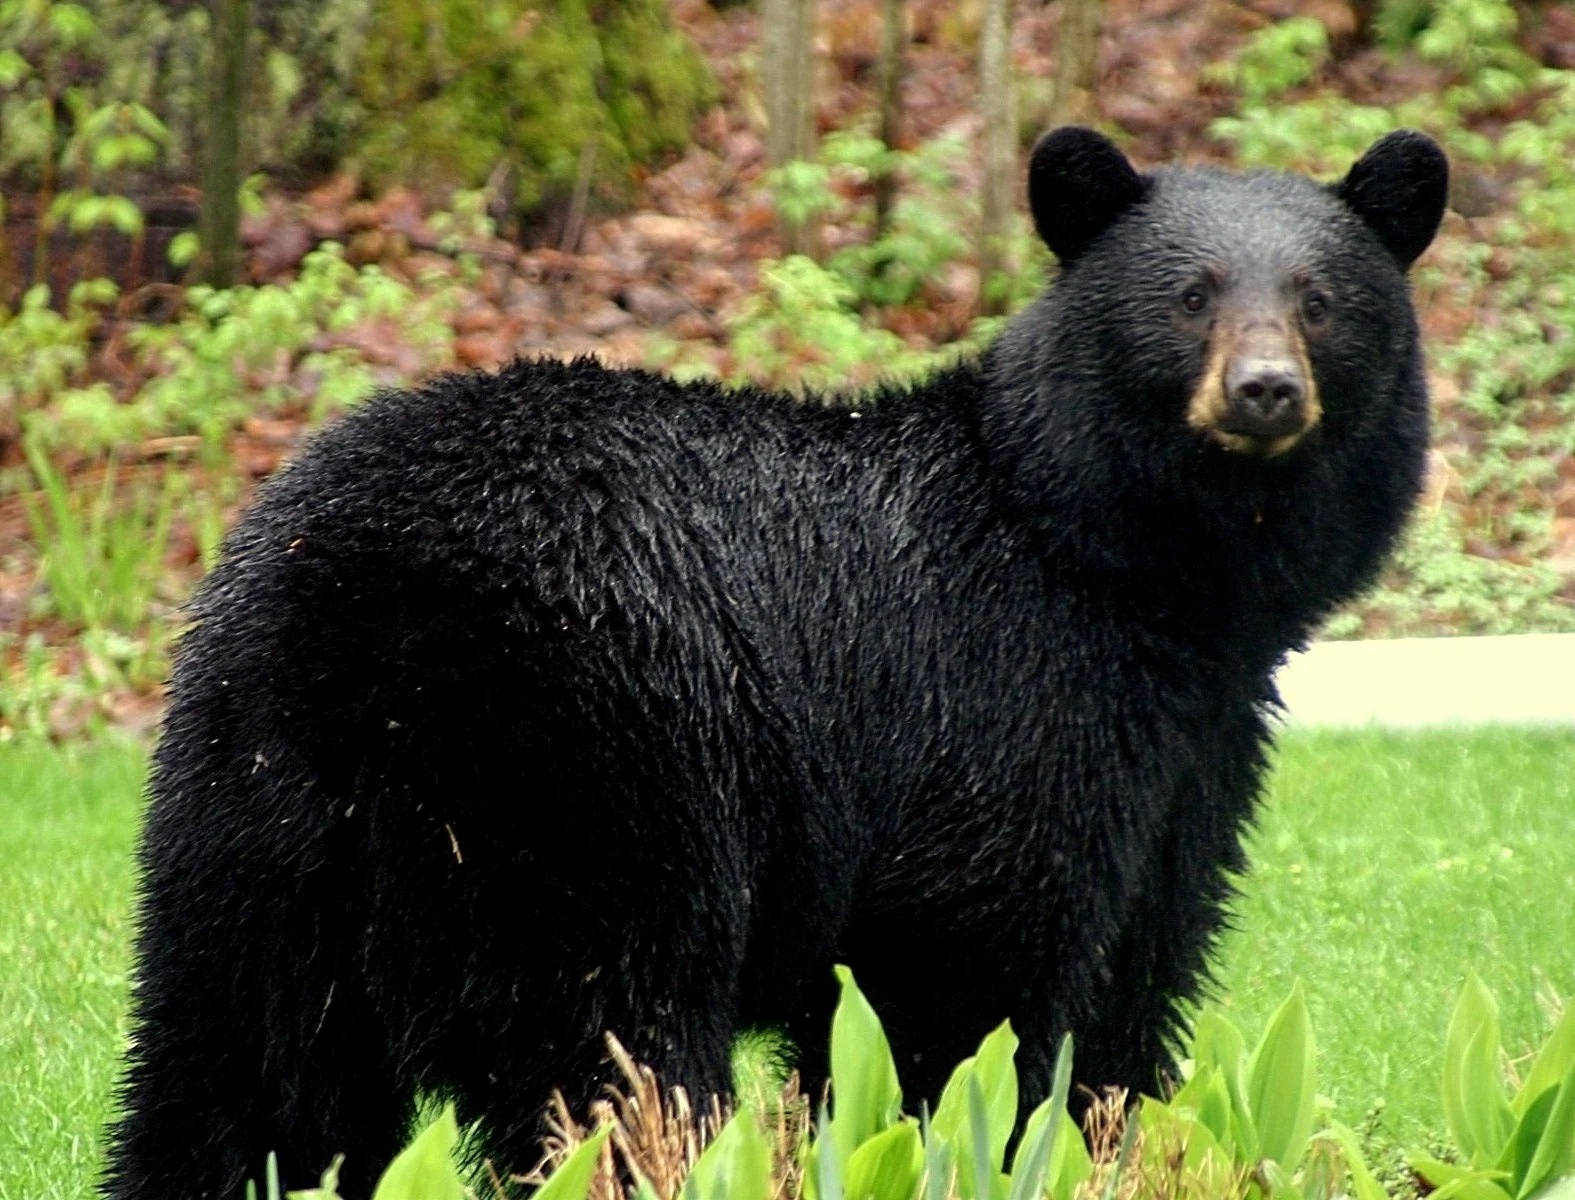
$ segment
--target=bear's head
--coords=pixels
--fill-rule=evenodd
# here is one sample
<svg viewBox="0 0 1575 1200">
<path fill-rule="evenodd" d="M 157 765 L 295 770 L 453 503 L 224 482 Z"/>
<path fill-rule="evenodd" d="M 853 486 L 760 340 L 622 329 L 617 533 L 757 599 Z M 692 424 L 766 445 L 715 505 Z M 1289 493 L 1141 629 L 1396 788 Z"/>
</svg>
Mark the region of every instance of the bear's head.
<svg viewBox="0 0 1575 1200">
<path fill-rule="evenodd" d="M 1347 433 L 1400 390 L 1398 374 L 1415 364 L 1415 331 L 1403 273 L 1432 240 L 1443 214 L 1448 164 L 1435 142 L 1416 132 L 1394 132 L 1374 144 L 1339 183 L 1324 186 L 1298 176 L 1271 172 L 1233 173 L 1207 168 L 1170 168 L 1140 174 L 1108 139 L 1091 130 L 1068 126 L 1044 136 L 1033 151 L 1029 171 L 1030 204 L 1037 231 L 1062 264 L 1051 318 L 1057 361 L 1075 365 L 1080 379 L 1099 379 L 1115 405 L 1114 418 L 1153 433 L 1155 416 L 1183 421 L 1207 443 L 1232 455 L 1262 460 L 1286 455 L 1325 423 Z"/>
</svg>

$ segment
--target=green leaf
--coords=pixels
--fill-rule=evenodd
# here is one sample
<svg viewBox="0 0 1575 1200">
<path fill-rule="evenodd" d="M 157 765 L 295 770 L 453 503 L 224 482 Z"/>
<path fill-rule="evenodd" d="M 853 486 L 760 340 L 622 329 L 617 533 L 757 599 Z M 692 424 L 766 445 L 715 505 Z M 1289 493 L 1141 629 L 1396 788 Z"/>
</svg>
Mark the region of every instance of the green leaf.
<svg viewBox="0 0 1575 1200">
<path fill-rule="evenodd" d="M 459 1133 L 453 1104 L 447 1104 L 436 1120 L 412 1140 L 384 1171 L 376 1187 L 373 1200 L 464 1200 L 464 1187 L 453 1161 L 453 1152 L 459 1141 Z M 585 1175 L 585 1186 L 575 1193 L 561 1188 L 549 1196 L 549 1190 L 586 1147 L 581 1146 L 536 1195 L 543 1200 L 582 1200 L 590 1178 L 588 1168 Z M 594 1139 L 597 1146 L 606 1135 L 604 1131 Z"/>
<path fill-rule="evenodd" d="M 843 1189 L 845 1200 L 915 1200 L 925 1165 L 924 1150 L 916 1123 L 905 1121 L 893 1126 L 869 1139 L 854 1152 L 848 1161 Z"/>
<path fill-rule="evenodd" d="M 1008 1022 L 998 1027 L 982 1040 L 977 1054 L 963 1061 L 954 1071 L 943 1092 L 933 1120 L 934 1131 L 952 1149 L 958 1172 L 957 1186 L 965 1200 L 988 1200 L 988 1194 L 980 1198 L 976 1191 L 977 1177 L 974 1164 L 984 1162 L 992 1179 L 999 1171 L 1016 1118 L 1018 1090 L 1013 1057 L 1019 1043 Z M 983 1110 L 984 1143 L 981 1154 L 975 1151 L 975 1125 L 972 1112 L 971 1089 L 978 1086 Z"/>
<path fill-rule="evenodd" d="M 1516 1194 L 1518 1200 L 1525 1200 L 1545 1185 L 1568 1173 L 1575 1162 L 1575 1062 L 1572 1062 L 1564 1078 L 1558 1086 L 1534 1155 Z"/>
<path fill-rule="evenodd" d="M 878 1019 L 846 966 L 834 967 L 842 991 L 833 1020 L 830 1048 L 833 1112 L 830 1131 L 841 1168 L 860 1145 L 895 1122 L 900 1114 L 901 1092 L 888 1041 Z"/>
<path fill-rule="evenodd" d="M 1536 1097 L 1568 1074 L 1571 1064 L 1575 1062 L 1575 1003 L 1569 1003 L 1535 1059 L 1522 1087 L 1511 1102 L 1511 1110 L 1519 1117 Z"/>
<path fill-rule="evenodd" d="M 1069 1114 L 1063 1110 L 1058 1117 L 1061 1129 L 1056 1139 L 1047 1176 L 1047 1191 L 1054 1200 L 1072 1200 L 1079 1190 L 1093 1175 L 1094 1164 L 1079 1127 Z"/>
<path fill-rule="evenodd" d="M 1558 1093 L 1557 1087 L 1545 1089 L 1529 1106 L 1518 1122 L 1513 1133 L 1494 1166 L 1505 1172 L 1511 1181 L 1523 1180 L 1529 1171 L 1541 1140 Z M 1518 1190 L 1518 1184 L 1510 1189 Z"/>
<path fill-rule="evenodd" d="M 1408 1155 L 1406 1160 L 1409 1167 L 1426 1181 L 1434 1190 L 1428 1193 L 1430 1200 L 1440 1196 L 1447 1200 L 1452 1197 L 1462 1200 L 1512 1200 L 1512 1194 L 1496 1181 L 1507 1178 L 1507 1173 L 1502 1171 L 1476 1169 L 1438 1161 L 1424 1156 Z"/>
<path fill-rule="evenodd" d="M 1533 1200 L 1575 1200 L 1575 1175 L 1570 1175 L 1557 1180 L 1541 1191 L 1537 1193 Z"/>
<path fill-rule="evenodd" d="M 1502 1085 L 1496 1074 L 1496 1058 L 1499 1044 L 1496 1002 L 1473 970 L 1467 976 L 1447 1030 L 1442 1078 L 1442 1100 L 1446 1122 L 1458 1148 L 1475 1167 L 1496 1160 L 1513 1124 L 1504 1124 L 1496 1111 L 1500 1105 L 1507 1108 Z M 1502 1128 L 1503 1136 L 1493 1140 L 1495 1133 Z M 1495 1110 L 1494 1115 L 1484 1115 L 1490 1106 Z"/>
<path fill-rule="evenodd" d="M 1252 1162 L 1259 1158 L 1259 1136 L 1254 1113 L 1249 1103 L 1245 1075 L 1247 1056 L 1245 1042 L 1239 1030 L 1218 1011 L 1207 1008 L 1199 1017 L 1195 1027 L 1193 1054 L 1195 1079 L 1209 1067 L 1219 1082 L 1204 1085 L 1212 1090 L 1223 1085 L 1229 1122 L 1222 1118 L 1218 1096 L 1200 1097 L 1196 1103 L 1200 1119 L 1206 1119 L 1208 1126 L 1228 1152 Z"/>
<path fill-rule="evenodd" d="M 1498 1160 L 1515 1131 L 1515 1118 L 1506 1098 L 1499 1062 L 1500 1037 L 1496 1019 L 1483 1023 L 1468 1042 L 1459 1065 L 1462 1112 L 1476 1150 L 1469 1156 L 1473 1166 L 1486 1166 Z"/>
<path fill-rule="evenodd" d="M 1049 1096 L 1029 1115 L 1012 1167 L 1009 1200 L 1034 1200 L 1048 1187 L 1052 1195 L 1063 1196 L 1090 1174 L 1092 1167 L 1079 1131 L 1066 1112 L 1066 1101 L 1070 1088 L 1073 1057 L 1073 1038 L 1068 1032 L 1060 1042 L 1054 1062 Z M 1070 1152 L 1066 1144 L 1071 1139 L 1083 1152 L 1081 1160 Z M 1087 1172 L 1074 1179 L 1085 1161 L 1089 1164 Z"/>
<path fill-rule="evenodd" d="M 1291 1170 L 1299 1163 L 1312 1128 L 1315 1095 L 1314 1054 L 1310 1020 L 1299 981 L 1274 1015 L 1248 1066 L 1250 1111 L 1258 1136 L 1258 1157 L 1272 1160 Z"/>
<path fill-rule="evenodd" d="M 772 1190 L 770 1145 L 753 1112 L 742 1108 L 726 1124 L 697 1160 L 685 1181 L 682 1191 L 684 1200 L 769 1200 Z M 583 1200 L 583 1193 L 570 1197 L 550 1200 Z"/>
</svg>

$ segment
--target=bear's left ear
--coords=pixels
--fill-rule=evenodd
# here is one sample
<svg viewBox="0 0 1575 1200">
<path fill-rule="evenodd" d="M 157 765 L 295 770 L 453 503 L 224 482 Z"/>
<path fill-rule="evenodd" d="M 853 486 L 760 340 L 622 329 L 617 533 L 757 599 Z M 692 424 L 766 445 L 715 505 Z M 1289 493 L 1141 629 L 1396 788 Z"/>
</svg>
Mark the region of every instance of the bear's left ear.
<svg viewBox="0 0 1575 1200">
<path fill-rule="evenodd" d="M 1336 195 L 1371 228 L 1403 268 L 1408 267 L 1432 242 L 1444 212 L 1448 188 L 1448 161 L 1439 146 L 1428 136 L 1411 130 L 1400 130 L 1387 135 L 1371 146 L 1343 180 L 1332 187 Z"/>
<path fill-rule="evenodd" d="M 1048 133 L 1036 143 L 1029 162 L 1028 185 L 1030 208 L 1039 235 L 1061 262 L 1067 263 L 1086 248 L 1094 238 L 1146 192 L 1146 183 L 1111 140 L 1090 129 L 1068 125 Z"/>
</svg>

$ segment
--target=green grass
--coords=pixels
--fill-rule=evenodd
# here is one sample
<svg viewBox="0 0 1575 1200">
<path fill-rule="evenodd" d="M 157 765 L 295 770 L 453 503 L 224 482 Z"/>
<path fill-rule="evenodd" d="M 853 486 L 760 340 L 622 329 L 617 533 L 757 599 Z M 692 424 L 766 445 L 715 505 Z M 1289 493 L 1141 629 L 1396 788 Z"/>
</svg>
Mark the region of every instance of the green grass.
<svg viewBox="0 0 1575 1200">
<path fill-rule="evenodd" d="M 1219 999 L 1232 1018 L 1254 1039 L 1297 977 L 1306 988 L 1318 1046 L 1320 1091 L 1348 1124 L 1360 1123 L 1380 1099 L 1385 1103 L 1370 1123 L 1374 1141 L 1410 1146 L 1443 1130 L 1437 1089 L 1444 1032 L 1467 969 L 1474 967 L 1499 1000 L 1505 1044 L 1514 1054 L 1536 1046 L 1552 1026 L 1547 998 L 1575 996 L 1575 946 L 1569 890 L 1575 875 L 1575 729 L 1304 733 L 1285 737 L 1269 803 L 1249 848 L 1252 864 L 1239 908 L 1239 928 L 1222 943 Z"/>
<path fill-rule="evenodd" d="M 1473 965 L 1500 997 L 1506 1044 L 1529 1047 L 1550 1025 L 1540 993 L 1575 994 L 1575 939 L 1569 935 L 1569 881 L 1575 877 L 1575 730 L 1287 734 L 1240 907 L 1241 927 L 1222 944 L 1221 1002 L 1253 1040 L 1295 977 L 1305 982 L 1319 1043 L 1320 1089 L 1347 1123 L 1359 1124 L 1378 1097 L 1388 1102 L 1370 1131 L 1377 1144 L 1404 1145 L 1430 1138 L 1442 1127 L 1435 1091 L 1444 1026 L 1466 968 Z M 15 743 L 0 746 L 0 1033 L 0 1200 L 90 1196 L 124 1031 L 132 842 L 145 754 L 122 742 L 60 748 Z"/>
<path fill-rule="evenodd" d="M 49 1200 L 89 1196 L 101 1152 L 103 1127 L 110 1114 L 115 1065 L 123 1045 L 132 877 L 130 858 L 145 752 L 124 742 L 107 741 L 62 749 L 36 743 L 0 744 L 0 1200 Z"/>
</svg>

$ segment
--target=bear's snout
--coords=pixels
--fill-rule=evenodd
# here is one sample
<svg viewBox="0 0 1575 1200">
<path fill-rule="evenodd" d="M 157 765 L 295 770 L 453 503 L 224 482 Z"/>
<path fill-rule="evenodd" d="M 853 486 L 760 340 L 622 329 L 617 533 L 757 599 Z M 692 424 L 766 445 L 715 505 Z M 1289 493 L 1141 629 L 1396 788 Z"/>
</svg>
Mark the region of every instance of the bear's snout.
<svg viewBox="0 0 1575 1200">
<path fill-rule="evenodd" d="M 1317 423 L 1321 415 L 1316 388 L 1301 338 L 1295 331 L 1277 322 L 1260 321 L 1241 324 L 1225 321 L 1213 331 L 1205 371 L 1188 407 L 1188 423 L 1229 451 L 1270 458 L 1287 452 Z"/>
</svg>

